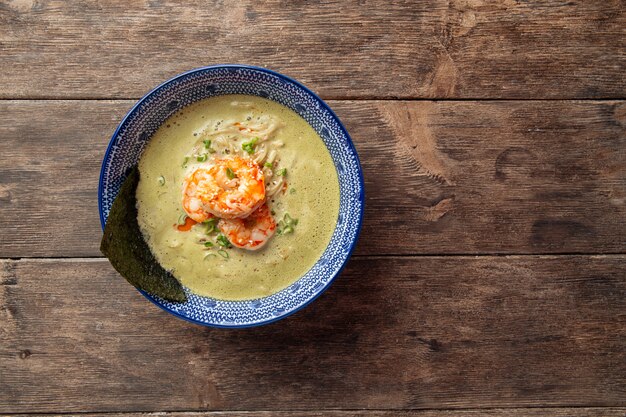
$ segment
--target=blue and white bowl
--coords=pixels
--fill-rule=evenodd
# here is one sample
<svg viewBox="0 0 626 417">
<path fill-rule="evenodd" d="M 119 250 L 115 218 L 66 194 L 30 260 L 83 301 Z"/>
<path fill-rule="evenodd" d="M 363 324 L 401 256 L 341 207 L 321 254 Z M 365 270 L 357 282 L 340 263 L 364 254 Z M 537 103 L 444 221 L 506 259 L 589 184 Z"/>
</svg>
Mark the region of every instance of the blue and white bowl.
<svg viewBox="0 0 626 417">
<path fill-rule="evenodd" d="M 188 298 L 185 303 L 173 303 L 140 291 L 151 301 L 163 309 L 181 318 L 199 324 L 217 327 L 245 327 L 266 324 L 283 318 L 302 308 L 321 294 L 341 271 L 355 246 L 363 218 L 364 196 L 363 177 L 357 153 L 347 131 L 332 110 L 313 92 L 298 82 L 281 74 L 263 68 L 240 65 L 217 65 L 193 70 L 177 76 L 155 88 L 135 104 L 122 121 L 113 135 L 103 160 L 99 185 L 99 208 L 101 224 L 104 228 L 111 206 L 129 170 L 137 163 L 144 148 L 157 128 L 171 115 L 193 102 L 214 96 L 229 94 L 242 94 L 260 96 L 287 106 L 306 120 L 322 138 L 332 157 L 338 175 L 340 188 L 340 208 L 336 226 L 330 242 L 321 257 L 305 275 L 284 290 L 264 298 L 242 301 L 225 301 L 197 295 L 185 288 Z"/>
</svg>

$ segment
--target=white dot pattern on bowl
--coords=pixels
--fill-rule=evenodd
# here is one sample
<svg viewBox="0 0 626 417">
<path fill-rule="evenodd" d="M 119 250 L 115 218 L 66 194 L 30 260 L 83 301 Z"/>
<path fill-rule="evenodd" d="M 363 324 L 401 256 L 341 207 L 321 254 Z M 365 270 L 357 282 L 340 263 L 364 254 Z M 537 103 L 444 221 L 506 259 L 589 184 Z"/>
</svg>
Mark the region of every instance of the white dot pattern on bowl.
<svg viewBox="0 0 626 417">
<path fill-rule="evenodd" d="M 340 193 L 340 220 L 322 257 L 304 276 L 287 288 L 275 294 L 258 300 L 236 301 L 225 301 L 197 295 L 185 288 L 188 298 L 186 303 L 172 303 L 143 292 L 152 301 L 164 309 L 193 322 L 214 326 L 238 327 L 262 324 L 288 315 L 306 304 L 322 292 L 343 267 L 356 241 L 361 221 L 363 205 L 363 186 L 356 152 L 347 133 L 335 116 L 319 98 L 305 88 L 276 73 L 253 67 L 221 66 L 200 69 L 182 75 L 162 85 L 142 99 L 129 113 L 115 133 L 103 162 L 100 189 L 100 212 L 103 225 L 122 183 L 130 169 L 138 162 L 140 155 L 151 136 L 167 118 L 185 106 L 208 97 L 227 94 L 245 94 L 265 97 L 289 107 L 305 119 L 321 137 L 329 150 L 339 175 Z"/>
</svg>

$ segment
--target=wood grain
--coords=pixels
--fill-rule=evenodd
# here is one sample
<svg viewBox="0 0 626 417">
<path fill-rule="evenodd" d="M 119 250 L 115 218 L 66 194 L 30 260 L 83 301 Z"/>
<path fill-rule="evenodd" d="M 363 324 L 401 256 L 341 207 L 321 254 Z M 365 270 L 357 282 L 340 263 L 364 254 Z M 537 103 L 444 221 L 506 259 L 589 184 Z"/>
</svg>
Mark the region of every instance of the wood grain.
<svg viewBox="0 0 626 417">
<path fill-rule="evenodd" d="M 26 260 L 1 262 L 0 307 L 0 409 L 1 413 L 200 410 L 275 410 L 479 408 L 545 406 L 626 406 L 626 255 L 606 256 L 420 257 L 372 257 L 353 259 L 334 285 L 321 298 L 298 314 L 272 325 L 240 331 L 204 328 L 175 319 L 148 302 L 113 271 L 105 260 Z"/>
<path fill-rule="evenodd" d="M 620 0 L 568 1 L 530 1 L 436 0 L 416 2 L 355 1 L 349 2 L 294 2 L 184 1 L 145 0 L 96 2 L 48 0 L 0 0 L 0 98 L 136 98 L 171 76 L 195 67 L 226 62 L 244 63 L 270 67 L 300 80 L 327 98 L 606 98 L 625 98 L 626 87 L 626 10 Z"/>
<path fill-rule="evenodd" d="M 332 105 L 346 125 L 361 156 L 366 185 L 366 213 L 357 255 L 403 254 L 558 253 L 620 253 L 626 251 L 626 106 L 624 102 L 523 101 L 460 102 L 332 101 Z M 0 220 L 0 257 L 60 256 L 97 256 L 101 233 L 97 209 L 97 188 L 100 164 L 110 135 L 132 102 L 128 101 L 1 101 L 0 106 Z"/>
<path fill-rule="evenodd" d="M 375 410 L 353 410 L 291 411 L 239 411 L 231 412 L 225 411 L 209 412 L 167 412 L 157 413 L 161 417 L 301 417 L 623 417 L 626 413 L 626 408 L 604 407 L 583 407 L 576 408 L 535 408 L 513 409 L 488 409 L 466 410 L 395 410 L 391 411 Z M 80 414 L 86 417 L 154 417 L 155 413 L 107 413 L 105 414 Z M 25 417 L 34 416 L 33 414 L 18 414 L 11 417 Z M 64 416 L 68 414 L 50 414 L 58 417 Z"/>
<path fill-rule="evenodd" d="M 335 106 L 354 138 L 361 156 L 366 183 L 367 204 L 359 254 L 472 253 L 510 253 L 625 252 L 626 246 L 626 198 L 626 116 L 624 102 L 385 102 L 372 103 L 354 102 L 337 102 Z"/>
</svg>

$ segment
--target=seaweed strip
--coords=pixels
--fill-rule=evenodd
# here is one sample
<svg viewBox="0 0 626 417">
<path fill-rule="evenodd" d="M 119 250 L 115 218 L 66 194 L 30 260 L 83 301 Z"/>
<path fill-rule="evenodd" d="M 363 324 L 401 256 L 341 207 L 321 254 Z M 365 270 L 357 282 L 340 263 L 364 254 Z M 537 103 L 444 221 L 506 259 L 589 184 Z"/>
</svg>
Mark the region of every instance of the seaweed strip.
<svg viewBox="0 0 626 417">
<path fill-rule="evenodd" d="M 167 271 L 158 263 L 144 239 L 137 222 L 136 191 L 139 180 L 139 168 L 134 167 L 122 185 L 121 189 L 112 206 L 106 223 L 100 249 L 103 254 L 107 257 L 114 268 L 131 284 L 137 288 L 170 301 L 183 302 L 187 299 L 182 286 L 171 273 Z"/>
</svg>

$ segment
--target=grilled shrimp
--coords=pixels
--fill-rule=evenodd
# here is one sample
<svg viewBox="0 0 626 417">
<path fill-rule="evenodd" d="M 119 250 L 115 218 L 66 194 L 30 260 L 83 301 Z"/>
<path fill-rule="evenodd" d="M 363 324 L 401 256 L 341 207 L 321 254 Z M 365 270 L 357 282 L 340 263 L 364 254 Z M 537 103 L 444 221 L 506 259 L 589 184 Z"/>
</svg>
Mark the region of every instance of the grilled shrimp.
<svg viewBox="0 0 626 417">
<path fill-rule="evenodd" d="M 190 176 L 186 178 L 184 183 L 182 205 L 184 210 L 189 218 L 198 223 L 201 223 L 208 220 L 214 216 L 205 210 L 201 195 L 199 195 L 198 184 L 199 179 L 195 175 L 197 171 Z"/>
<path fill-rule="evenodd" d="M 214 160 L 213 165 L 196 169 L 185 178 L 183 186 L 183 207 L 188 216 L 197 221 L 203 221 L 209 219 L 204 215 L 212 215 L 226 219 L 242 218 L 248 216 L 264 202 L 265 194 L 264 175 L 258 164 L 251 160 L 235 156 L 234 157 Z"/>
<path fill-rule="evenodd" d="M 239 248 L 249 250 L 257 250 L 264 246 L 273 235 L 276 228 L 276 224 L 266 203 L 265 203 L 246 218 L 228 219 L 221 219 L 218 223 L 218 227 L 233 245 Z"/>
</svg>

